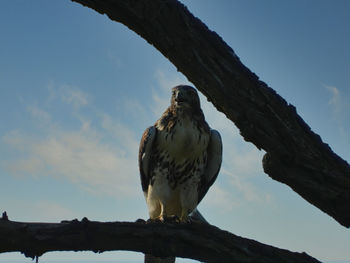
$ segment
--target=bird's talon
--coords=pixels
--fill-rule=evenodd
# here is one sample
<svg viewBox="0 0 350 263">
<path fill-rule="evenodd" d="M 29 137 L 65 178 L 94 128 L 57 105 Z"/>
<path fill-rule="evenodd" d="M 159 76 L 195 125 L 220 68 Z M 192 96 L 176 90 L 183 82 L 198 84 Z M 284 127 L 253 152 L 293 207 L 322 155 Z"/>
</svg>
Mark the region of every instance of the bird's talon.
<svg viewBox="0 0 350 263">
<path fill-rule="evenodd" d="M 145 222 L 148 223 L 158 223 L 163 222 L 165 221 L 163 216 L 159 216 L 155 218 L 150 218 Z"/>
<path fill-rule="evenodd" d="M 179 217 L 175 215 L 170 215 L 172 216 L 168 216 L 164 218 L 164 222 L 171 223 L 179 223 L 180 221 Z"/>
</svg>

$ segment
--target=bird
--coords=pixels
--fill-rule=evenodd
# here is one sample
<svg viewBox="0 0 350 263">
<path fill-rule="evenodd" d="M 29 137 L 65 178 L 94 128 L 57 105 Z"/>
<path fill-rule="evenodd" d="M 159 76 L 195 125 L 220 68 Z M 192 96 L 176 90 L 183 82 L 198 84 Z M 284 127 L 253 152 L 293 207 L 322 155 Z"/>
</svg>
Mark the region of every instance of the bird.
<svg viewBox="0 0 350 263">
<path fill-rule="evenodd" d="M 201 109 L 199 96 L 195 88 L 187 85 L 179 85 L 172 88 L 170 105 L 155 123 L 144 131 L 140 144 L 138 156 L 141 184 L 148 209 L 150 220 L 158 220 L 163 222 L 174 218 L 179 222 L 191 222 L 190 213 L 194 214 L 192 218 L 200 218 L 201 214 L 196 208 L 217 178 L 222 162 L 222 142 L 220 134 L 217 130 L 210 128 Z M 158 259 L 150 255 L 145 255 L 145 262 L 175 262 L 175 258 Z M 147 256 L 153 260 L 146 260 Z"/>
</svg>

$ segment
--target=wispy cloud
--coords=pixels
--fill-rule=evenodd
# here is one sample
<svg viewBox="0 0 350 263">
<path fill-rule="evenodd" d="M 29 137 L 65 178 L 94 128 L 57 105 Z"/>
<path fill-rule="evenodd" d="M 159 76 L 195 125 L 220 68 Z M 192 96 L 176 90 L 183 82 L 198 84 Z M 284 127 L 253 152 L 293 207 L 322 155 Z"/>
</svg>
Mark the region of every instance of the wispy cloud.
<svg viewBox="0 0 350 263">
<path fill-rule="evenodd" d="M 238 207 L 240 205 L 239 200 L 234 199 L 232 193 L 226 190 L 220 185 L 217 183 L 212 186 L 203 200 L 203 203 L 204 201 L 206 205 L 216 208 L 215 209 L 219 208 L 218 210 L 223 212 L 221 213 L 227 213 L 231 212 L 234 207 Z"/>
<path fill-rule="evenodd" d="M 39 121 L 44 124 L 49 123 L 51 120 L 51 115 L 46 111 L 42 109 L 35 105 L 29 105 L 27 108 L 28 111 L 32 117 L 37 119 Z"/>
<path fill-rule="evenodd" d="M 344 97 L 344 96 L 338 88 L 334 86 L 332 86 L 324 85 L 325 89 L 329 92 L 330 96 L 328 102 L 331 108 L 334 120 L 337 124 L 338 128 L 340 134 L 343 139 L 347 140 L 348 136 L 345 131 L 344 125 L 345 124 L 343 123 L 348 121 L 349 113 L 348 113 L 350 108 L 348 102 L 347 104 L 348 99 Z"/>
<path fill-rule="evenodd" d="M 162 90 L 168 91 L 170 95 L 170 92 L 171 88 L 178 85 L 183 84 L 187 85 L 191 85 L 191 84 L 183 75 L 177 74 L 174 73 L 174 74 L 167 73 L 160 69 L 157 69 L 155 72 L 155 78 L 158 84 L 158 87 Z"/>
<path fill-rule="evenodd" d="M 3 138 L 4 142 L 23 153 L 24 157 L 6 163 L 6 168 L 11 172 L 18 175 L 49 176 L 65 177 L 74 183 L 78 184 L 92 191 L 121 196 L 129 195 L 137 180 L 137 164 L 136 159 L 125 153 L 126 149 L 110 146 L 101 142 L 98 136 L 85 127 L 78 131 L 61 131 L 48 135 L 45 139 L 32 138 L 24 134 L 18 133 L 9 134 Z"/>
<path fill-rule="evenodd" d="M 42 201 L 37 202 L 33 203 L 27 203 L 25 206 L 24 210 L 28 212 L 26 213 L 32 215 L 34 214 L 36 218 L 46 222 L 56 222 L 60 219 L 70 219 L 77 218 L 77 212 L 70 209 L 60 204 L 55 202 L 42 200 Z M 34 218 L 28 218 L 32 220 Z M 23 220 L 23 218 L 20 219 Z M 23 210 L 22 213 L 24 212 Z"/>
<path fill-rule="evenodd" d="M 18 153 L 14 158 L 2 161 L 2 165 L 13 175 L 49 176 L 64 177 L 84 188 L 92 192 L 108 194 L 119 197 L 131 196 L 135 185 L 139 184 L 138 179 L 137 157 L 138 139 L 134 134 L 132 129 L 100 111 L 95 110 L 91 104 L 93 116 L 86 116 L 79 112 L 80 107 L 88 107 L 91 96 L 75 87 L 65 85 L 54 90 L 51 86 L 50 99 L 61 100 L 61 103 L 68 103 L 74 106 L 72 110 L 79 113 L 75 115 L 79 127 L 68 127 L 63 124 L 57 125 L 54 117 L 38 106 L 28 106 L 27 109 L 35 121 L 40 122 L 45 121 L 45 127 L 40 126 L 40 136 L 20 130 L 10 131 L 2 137 L 0 141 Z M 113 137 L 112 142 L 105 140 L 105 137 Z"/>
<path fill-rule="evenodd" d="M 340 97 L 340 92 L 336 87 L 332 86 L 325 86 L 325 87 L 330 93 L 330 98 L 328 102 L 331 107 L 332 107 L 333 112 L 337 117 L 341 113 L 343 105 L 342 104 L 341 95 Z"/>
<path fill-rule="evenodd" d="M 268 203 L 270 202 L 272 198 L 271 194 L 262 191 L 257 188 L 250 180 L 239 175 L 235 174 L 230 171 L 224 170 L 223 173 L 227 175 L 229 175 L 230 179 L 229 181 L 236 191 L 237 191 L 236 194 L 241 196 L 240 198 L 245 201 L 257 203 Z"/>
<path fill-rule="evenodd" d="M 132 129 L 128 126 L 112 118 L 109 114 L 101 112 L 99 114 L 101 123 L 101 127 L 108 133 L 113 136 L 117 143 L 123 151 L 123 155 L 135 155 L 138 151 L 139 142 L 138 139 L 141 135 L 136 135 Z"/>
<path fill-rule="evenodd" d="M 59 88 L 59 92 L 61 97 L 64 102 L 73 106 L 74 108 L 79 109 L 79 108 L 87 105 L 89 101 L 90 97 L 89 95 L 78 88 L 73 86 L 68 85 L 64 85 Z"/>
<path fill-rule="evenodd" d="M 59 220 L 66 219 L 82 218 L 84 215 L 80 214 L 76 209 L 73 210 L 65 205 L 55 201 L 47 200 L 41 200 L 37 201 L 29 200 L 7 200 L 7 202 L 1 205 L 1 208 L 6 210 L 10 219 L 16 221 L 31 221 L 58 222 Z"/>
</svg>

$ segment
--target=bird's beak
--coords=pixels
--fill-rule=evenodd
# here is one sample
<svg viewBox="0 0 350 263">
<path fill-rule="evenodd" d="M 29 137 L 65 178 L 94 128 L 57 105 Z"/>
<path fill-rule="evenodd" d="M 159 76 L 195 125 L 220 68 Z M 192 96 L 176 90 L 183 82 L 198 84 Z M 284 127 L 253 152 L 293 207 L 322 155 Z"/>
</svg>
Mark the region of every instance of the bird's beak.
<svg viewBox="0 0 350 263">
<path fill-rule="evenodd" d="M 178 105 L 183 103 L 186 102 L 186 101 L 184 97 L 181 93 L 177 93 L 176 98 L 175 96 L 175 101 L 176 101 Z"/>
</svg>

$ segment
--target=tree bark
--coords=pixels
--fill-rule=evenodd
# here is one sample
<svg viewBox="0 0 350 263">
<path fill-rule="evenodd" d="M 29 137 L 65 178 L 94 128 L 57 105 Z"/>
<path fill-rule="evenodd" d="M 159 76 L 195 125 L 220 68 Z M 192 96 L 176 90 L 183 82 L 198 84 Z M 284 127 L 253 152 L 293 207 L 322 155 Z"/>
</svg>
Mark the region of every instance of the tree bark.
<svg viewBox="0 0 350 263">
<path fill-rule="evenodd" d="M 191 14 L 184 5 L 175 0 L 135 0 L 131 1 L 117 0 L 72 0 L 93 9 L 102 14 L 106 14 L 112 20 L 122 23 L 141 36 L 156 48 L 176 66 L 215 106 L 220 111 L 236 124 L 245 140 L 254 143 L 258 149 L 264 149 L 266 153 L 263 159 L 264 170 L 271 178 L 288 185 L 296 192 L 309 202 L 328 214 L 345 227 L 350 227 L 350 167 L 348 163 L 335 154 L 327 144 L 323 143 L 320 137 L 314 133 L 297 113 L 295 107 L 289 104 L 272 89 L 263 82 L 245 66 L 241 62 L 234 52 L 215 32 L 211 31 L 198 19 Z"/>
<path fill-rule="evenodd" d="M 206 262 L 229 262 L 244 263 L 248 262 L 265 263 L 314 263 L 321 262 L 304 253 L 291 252 L 237 236 L 211 225 L 199 223 L 183 224 L 159 223 L 155 222 L 147 223 L 141 219 L 137 222 L 92 222 L 85 218 L 81 221 L 76 220 L 57 223 L 30 223 L 16 222 L 0 219 L 0 253 L 7 252 L 21 252 L 26 256 L 34 259 L 49 251 L 92 251 L 98 253 L 115 250 L 128 250 L 146 253 L 161 257 L 173 256 L 189 258 Z"/>
</svg>

